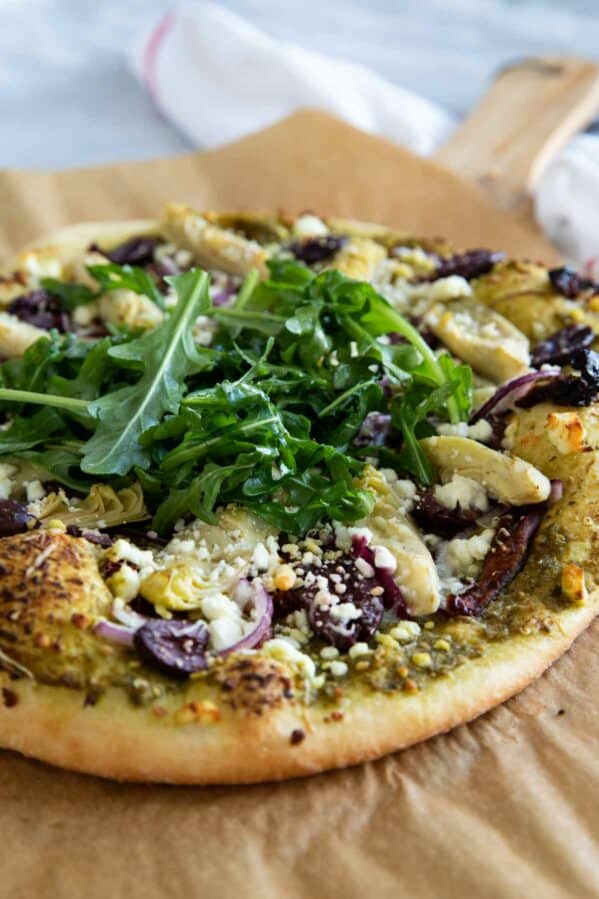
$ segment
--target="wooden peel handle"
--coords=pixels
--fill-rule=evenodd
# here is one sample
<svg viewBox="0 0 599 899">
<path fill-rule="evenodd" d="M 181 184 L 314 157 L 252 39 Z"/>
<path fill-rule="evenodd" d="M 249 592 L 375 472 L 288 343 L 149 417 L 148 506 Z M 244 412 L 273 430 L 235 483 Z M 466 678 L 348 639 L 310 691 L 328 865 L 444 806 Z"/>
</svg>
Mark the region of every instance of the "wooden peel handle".
<svg viewBox="0 0 599 899">
<path fill-rule="evenodd" d="M 572 135 L 589 123 L 599 108 L 599 66 L 589 61 L 567 57 L 543 58 L 523 59 L 502 69 L 481 101 L 448 141 L 438 151 L 435 159 L 460 175 L 478 183 L 498 207 L 526 216 L 530 208 L 530 194 L 545 167 Z"/>
</svg>

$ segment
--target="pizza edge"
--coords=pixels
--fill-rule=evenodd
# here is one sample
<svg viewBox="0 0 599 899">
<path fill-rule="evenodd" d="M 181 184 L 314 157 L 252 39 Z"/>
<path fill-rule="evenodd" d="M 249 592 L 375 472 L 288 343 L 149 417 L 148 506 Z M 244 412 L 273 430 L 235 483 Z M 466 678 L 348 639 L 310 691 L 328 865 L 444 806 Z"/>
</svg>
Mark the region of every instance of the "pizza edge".
<svg viewBox="0 0 599 899">
<path fill-rule="evenodd" d="M 234 711 L 223 702 L 216 704 L 217 717 L 199 715 L 187 724 L 174 724 L 155 716 L 151 709 L 135 707 L 123 689 L 109 687 L 98 706 L 84 706 L 85 691 L 10 678 L 6 673 L 0 674 L 0 692 L 5 700 L 0 706 L 0 745 L 61 767 L 123 781 L 198 784 L 240 784 L 300 777 L 335 768 L 343 768 L 405 748 L 470 721 L 517 694 L 540 675 L 565 652 L 599 612 L 599 589 L 589 595 L 586 605 L 565 610 L 556 616 L 557 627 L 549 634 L 513 637 L 496 644 L 490 644 L 482 657 L 464 662 L 459 668 L 412 695 L 365 694 L 349 687 L 340 721 L 330 716 L 330 706 L 318 701 L 307 708 L 289 701 L 283 707 L 267 709 L 262 714 Z"/>
</svg>

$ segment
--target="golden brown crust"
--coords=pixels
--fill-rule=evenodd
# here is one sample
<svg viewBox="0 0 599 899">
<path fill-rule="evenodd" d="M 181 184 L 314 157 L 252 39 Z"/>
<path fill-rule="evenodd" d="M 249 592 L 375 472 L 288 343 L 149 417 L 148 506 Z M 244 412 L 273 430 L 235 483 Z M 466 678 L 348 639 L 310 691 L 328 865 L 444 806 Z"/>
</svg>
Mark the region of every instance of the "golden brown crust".
<svg viewBox="0 0 599 899">
<path fill-rule="evenodd" d="M 107 612 L 112 600 L 110 593 L 100 575 L 97 562 L 86 540 L 42 530 L 0 539 L 0 631 L 7 654 L 27 669 L 34 667 L 37 677 L 62 682 L 71 686 L 89 681 L 93 650 L 98 642 L 91 629 L 101 615 Z"/>
<path fill-rule="evenodd" d="M 46 255 L 53 255 L 64 263 L 68 263 L 75 257 L 86 251 L 90 244 L 97 243 L 104 248 L 110 248 L 134 236 L 160 233 L 159 225 L 155 220 L 140 219 L 111 222 L 86 222 L 63 227 L 30 243 L 20 252 L 7 271 L 21 270 L 34 254 L 42 258 Z"/>
<path fill-rule="evenodd" d="M 351 689 L 339 706 L 286 704 L 257 715 L 205 699 L 195 700 L 196 686 L 191 681 L 176 697 L 143 709 L 135 707 L 123 691 L 113 687 L 96 705 L 86 705 L 81 691 L 41 685 L 0 674 L 0 687 L 5 699 L 0 705 L 0 742 L 6 747 L 66 768 L 122 780 L 196 784 L 257 782 L 304 776 L 332 768 L 355 764 L 408 746 L 470 720 L 519 692 L 559 657 L 599 611 L 599 590 L 584 605 L 560 614 L 560 626 L 549 634 L 515 638 L 490 646 L 482 658 L 467 661 L 453 673 L 429 684 L 426 690 L 412 694 L 363 694 Z"/>
</svg>

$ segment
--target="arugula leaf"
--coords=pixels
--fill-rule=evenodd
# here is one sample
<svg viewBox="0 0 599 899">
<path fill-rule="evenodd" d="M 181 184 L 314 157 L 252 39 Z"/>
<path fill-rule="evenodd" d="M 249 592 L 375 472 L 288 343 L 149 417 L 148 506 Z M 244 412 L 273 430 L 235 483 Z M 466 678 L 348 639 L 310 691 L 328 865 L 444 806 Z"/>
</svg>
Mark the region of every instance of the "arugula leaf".
<svg viewBox="0 0 599 899">
<path fill-rule="evenodd" d="M 439 358 L 439 363 L 448 381 L 454 383 L 453 398 L 460 414 L 460 420 L 464 421 L 468 421 L 472 413 L 473 395 L 473 373 L 471 368 L 467 365 L 457 362 L 444 352 Z"/>
<path fill-rule="evenodd" d="M 21 453 L 43 443 L 58 432 L 64 430 L 64 422 L 61 416 L 53 408 L 43 408 L 29 418 L 16 417 L 7 428 L 0 431 L 0 455 L 8 455 L 16 453 Z"/>
<path fill-rule="evenodd" d="M 443 409 L 454 390 L 454 382 L 449 382 L 430 392 L 424 394 L 422 386 L 415 385 L 409 393 L 394 401 L 392 408 L 392 421 L 401 430 L 405 443 L 395 462 L 399 467 L 415 475 L 420 483 L 428 485 L 433 481 L 434 469 L 418 443 L 419 438 L 433 434 L 435 429 L 427 422 L 427 416 L 432 412 Z"/>
<path fill-rule="evenodd" d="M 124 387 L 97 400 L 90 405 L 89 412 L 99 420 L 96 431 L 85 447 L 81 467 L 84 472 L 102 475 L 125 474 L 135 466 L 146 469 L 150 462 L 150 456 L 140 443 L 141 435 L 160 420 L 166 412 L 177 412 L 185 389 L 185 379 L 188 375 L 212 364 L 212 356 L 207 359 L 193 343 L 191 327 L 196 317 L 209 309 L 208 276 L 198 269 L 170 279 L 178 298 L 177 304 L 171 314 L 160 326 L 139 338 L 111 349 L 110 356 L 116 359 L 139 362 L 143 365 L 144 373 L 136 384 Z"/>
<path fill-rule="evenodd" d="M 92 484 L 92 480 L 81 476 L 80 465 L 81 458 L 80 454 L 65 447 L 57 447 L 44 450 L 32 450 L 19 453 L 19 458 L 29 461 L 49 474 L 52 479 L 79 492 L 87 492 Z"/>
<path fill-rule="evenodd" d="M 113 263 L 87 266 L 87 270 L 100 285 L 100 294 L 119 289 L 126 289 L 149 297 L 159 308 L 164 309 L 164 298 L 152 278 L 143 268 L 127 265 L 119 265 Z"/>
<path fill-rule="evenodd" d="M 6 388 L 0 388 L 0 401 L 15 403 L 33 404 L 52 407 L 74 413 L 78 417 L 87 421 L 88 403 L 84 400 L 56 395 L 47 394 L 31 391 L 18 390 Z"/>
<path fill-rule="evenodd" d="M 85 285 L 79 283 L 67 282 L 63 282 L 57 279 L 47 277 L 41 279 L 41 286 L 50 293 L 60 298 L 62 306 L 65 310 L 70 312 L 79 306 L 86 305 L 97 299 L 98 294 Z"/>
<path fill-rule="evenodd" d="M 213 462 L 206 465 L 202 473 L 193 479 L 189 485 L 184 488 L 171 491 L 168 497 L 158 508 L 153 520 L 153 525 L 159 533 L 164 533 L 171 529 L 173 524 L 178 520 L 190 514 L 209 523 L 215 523 L 214 508 L 225 481 L 233 475 L 238 475 L 245 471 L 251 470 L 252 464 L 248 462 L 240 472 L 239 463 L 226 466 L 219 465 Z"/>
<path fill-rule="evenodd" d="M 48 381 L 48 392 L 59 396 L 76 397 L 80 399 L 91 400 L 97 398 L 104 382 L 109 368 L 109 352 L 113 344 L 112 338 L 104 338 L 90 348 L 76 376 L 70 379 L 58 374 L 51 376 Z"/>
<path fill-rule="evenodd" d="M 0 456 L 18 452 L 73 489 L 85 490 L 100 478 L 113 485 L 133 473 L 141 485 L 157 529 L 166 533 L 178 519 L 191 515 L 212 523 L 218 505 L 239 502 L 278 528 L 298 535 L 328 519 L 352 522 L 369 514 L 374 496 L 355 485 L 365 456 L 377 454 L 384 464 L 429 483 L 434 473 L 418 441 L 434 431 L 434 419 L 467 420 L 471 409 L 472 375 L 469 368 L 431 350 L 414 327 L 367 284 L 353 281 L 332 270 L 316 275 L 306 267 L 287 259 L 270 262 L 271 279 L 259 283 L 255 271 L 248 275 L 232 307 L 210 307 L 206 274 L 194 269 L 170 281 L 178 302 L 155 331 L 142 334 L 121 334 L 92 343 L 51 333 L 36 344 L 20 359 L 0 366 L 0 408 L 19 410 L 16 420 L 0 435 Z M 142 269 L 111 265 L 89 267 L 102 292 L 122 287 L 152 296 L 148 275 Z M 369 412 L 391 413 L 390 440 L 383 447 L 356 446 L 355 437 Z M 191 330 L 198 313 L 210 314 L 219 324 L 211 349 L 196 346 Z M 65 304 L 86 301 L 77 285 L 64 286 Z M 405 343 L 380 339 L 391 331 L 403 335 Z"/>
<path fill-rule="evenodd" d="M 71 338 L 61 335 L 56 331 L 50 331 L 47 336 L 41 337 L 25 351 L 22 357 L 8 360 L 1 365 L 0 372 L 0 381 L 3 387 L 37 392 L 44 386 L 48 370 L 64 358 L 71 342 Z"/>
</svg>

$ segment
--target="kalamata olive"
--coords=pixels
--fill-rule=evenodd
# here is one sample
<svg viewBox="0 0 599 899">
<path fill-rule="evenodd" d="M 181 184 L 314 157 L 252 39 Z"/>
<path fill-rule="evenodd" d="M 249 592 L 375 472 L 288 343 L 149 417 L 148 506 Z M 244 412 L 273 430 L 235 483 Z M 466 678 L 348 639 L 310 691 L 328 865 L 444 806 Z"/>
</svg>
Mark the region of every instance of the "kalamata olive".
<svg viewBox="0 0 599 899">
<path fill-rule="evenodd" d="M 14 500 L 4 499 L 0 501 L 0 537 L 6 537 L 25 532 L 29 529 L 29 523 L 35 521 L 35 516 L 29 513 L 26 506 L 21 503 Z"/>
<path fill-rule="evenodd" d="M 307 265 L 312 265 L 329 259 L 341 249 L 347 241 L 347 237 L 340 235 L 329 234 L 324 236 L 313 237 L 291 243 L 289 249 L 297 259 L 303 262 Z"/>
<path fill-rule="evenodd" d="M 512 508 L 500 518 L 490 549 L 484 560 L 481 572 L 473 585 L 462 592 L 448 596 L 446 610 L 448 614 L 474 616 L 479 615 L 486 607 L 515 577 L 522 568 L 528 556 L 532 543 L 547 509 L 546 502 L 526 508 Z"/>
<path fill-rule="evenodd" d="M 577 298 L 581 293 L 585 293 L 591 291 L 595 294 L 599 289 L 599 285 L 595 284 L 592 280 L 584 278 L 570 268 L 563 266 L 549 271 L 548 274 L 550 281 L 555 290 L 565 297 L 572 299 Z"/>
<path fill-rule="evenodd" d="M 536 386 L 515 404 L 522 408 L 528 408 L 543 402 L 552 402 L 558 405 L 569 405 L 583 407 L 591 405 L 599 395 L 599 353 L 589 349 L 580 349 L 573 352 L 569 361 L 571 366 L 580 374 L 562 374 Z"/>
<path fill-rule="evenodd" d="M 117 265 L 123 265 L 142 266 L 154 262 L 154 251 L 160 242 L 159 238 L 147 236 L 137 236 L 130 239 L 120 244 L 109 252 L 103 251 L 107 258 Z"/>
<path fill-rule="evenodd" d="M 178 620 L 153 619 L 149 621 L 135 633 L 134 644 L 139 654 L 146 663 L 172 676 L 183 678 L 207 667 L 206 648 L 209 638 L 208 628 L 203 620 L 194 622 Z"/>
<path fill-rule="evenodd" d="M 60 298 L 43 289 L 37 289 L 14 299 L 7 308 L 8 312 L 21 320 L 44 330 L 56 329 L 64 334 L 70 330 L 70 318 L 67 312 L 63 309 Z"/>
<path fill-rule="evenodd" d="M 591 346 L 595 337 L 593 330 L 589 326 L 579 325 L 572 325 L 561 329 L 545 340 L 535 346 L 531 353 L 531 365 L 536 368 L 549 364 L 564 364 L 570 361 L 572 353 Z"/>
<path fill-rule="evenodd" d="M 474 249 L 445 258 L 440 258 L 437 264 L 433 279 L 443 278 L 453 275 L 457 275 L 469 280 L 490 272 L 494 265 L 503 259 L 505 254 L 484 249 Z"/>
<path fill-rule="evenodd" d="M 412 513 L 414 518 L 422 530 L 446 538 L 450 538 L 474 523 L 481 514 L 480 510 L 473 508 L 462 508 L 459 503 L 452 509 L 446 507 L 436 499 L 433 487 L 421 492 L 416 501 Z"/>
</svg>

